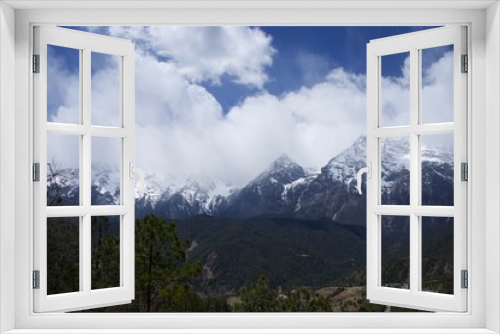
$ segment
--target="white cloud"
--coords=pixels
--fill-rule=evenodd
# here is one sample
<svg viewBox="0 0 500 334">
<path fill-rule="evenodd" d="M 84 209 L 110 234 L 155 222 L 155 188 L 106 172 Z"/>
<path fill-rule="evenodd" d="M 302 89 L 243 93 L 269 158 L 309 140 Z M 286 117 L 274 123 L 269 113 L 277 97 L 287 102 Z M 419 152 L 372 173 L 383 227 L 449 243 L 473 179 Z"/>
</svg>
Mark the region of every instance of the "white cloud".
<svg viewBox="0 0 500 334">
<path fill-rule="evenodd" d="M 91 82 L 91 125 L 120 127 L 120 58 L 117 56 L 100 54 L 100 61 L 104 62 L 103 67 L 92 75 Z M 92 53 L 92 61 L 97 58 L 95 53 Z"/>
<path fill-rule="evenodd" d="M 227 75 L 235 82 L 246 85 L 261 88 L 269 79 L 264 69 L 272 64 L 272 57 L 275 52 L 271 45 L 271 37 L 258 28 L 242 27 L 223 27 L 217 26 L 211 27 L 154 26 L 150 27 L 110 27 L 109 31 L 112 36 L 127 38 L 134 40 L 138 48 L 172 60 L 179 69 L 180 73 L 191 81 L 196 82 L 209 81 L 218 85 L 222 76 Z"/>
<path fill-rule="evenodd" d="M 358 136 L 366 131 L 365 76 L 353 74 L 341 68 L 333 69 L 323 82 L 278 96 L 263 92 L 247 97 L 240 105 L 233 107 L 225 116 L 217 100 L 199 84 L 192 81 L 188 74 L 174 62 L 159 62 L 153 55 L 138 50 L 136 54 L 136 165 L 144 170 L 147 174 L 170 178 L 191 175 L 202 175 L 230 179 L 242 184 L 254 177 L 281 154 L 286 153 L 305 167 L 319 168 L 351 144 Z M 409 93 L 407 78 L 383 78 L 384 105 L 393 110 L 392 120 L 401 118 L 410 111 L 404 96 Z M 450 75 L 437 66 L 431 67 L 424 73 L 427 84 L 424 88 L 431 105 L 440 106 L 447 102 L 445 95 L 439 93 L 450 84 Z M 114 69 L 112 63 L 95 75 L 98 90 L 93 90 L 93 99 L 104 100 L 117 88 L 106 81 L 105 74 Z M 103 143 L 93 155 L 104 163 L 115 163 L 115 157 L 107 152 L 111 149 Z M 65 117 L 61 107 L 54 120 Z M 108 109 L 102 108 L 102 117 L 106 120 Z M 139 34 L 133 29 L 129 29 L 126 34 Z M 447 61 L 448 54 L 437 63 Z M 439 111 L 448 110 L 446 106 Z"/>
<path fill-rule="evenodd" d="M 453 52 L 447 52 L 440 58 L 426 69 L 424 69 L 424 76 L 422 92 L 422 123 L 429 123 L 454 122 L 454 93 L 453 88 L 454 79 Z"/>
<path fill-rule="evenodd" d="M 410 58 L 409 56 L 405 59 L 401 68 L 402 76 L 388 77 L 382 77 L 381 84 L 381 126 L 385 127 L 398 126 L 406 126 L 410 124 Z"/>
<path fill-rule="evenodd" d="M 48 54 L 47 71 L 47 99 L 49 103 L 48 108 L 48 121 L 53 121 L 54 114 L 57 114 L 57 122 L 74 124 L 78 124 L 79 120 L 79 74 L 70 72 L 62 60 L 57 54 L 59 47 L 48 46 L 47 50 Z M 78 51 L 75 56 L 78 57 Z"/>
</svg>

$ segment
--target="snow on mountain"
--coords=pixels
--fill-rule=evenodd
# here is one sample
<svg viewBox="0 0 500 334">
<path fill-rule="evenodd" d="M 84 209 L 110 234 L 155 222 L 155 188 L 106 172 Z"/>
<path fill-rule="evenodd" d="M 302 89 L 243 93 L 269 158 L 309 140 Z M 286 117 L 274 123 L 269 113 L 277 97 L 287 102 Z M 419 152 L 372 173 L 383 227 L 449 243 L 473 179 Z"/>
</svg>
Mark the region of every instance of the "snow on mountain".
<svg viewBox="0 0 500 334">
<path fill-rule="evenodd" d="M 47 166 L 47 187 L 53 191 L 48 191 L 47 198 L 47 205 L 51 206 L 54 205 L 79 205 L 79 173 L 78 169 L 64 168 L 55 163 L 49 163 Z"/>
<path fill-rule="evenodd" d="M 362 168 L 366 167 L 366 136 L 362 135 L 348 148 L 332 159 L 328 163 L 325 167 L 322 168 L 322 173 L 335 180 L 342 182 L 348 186 L 352 180 L 356 178 L 357 171 Z"/>
<path fill-rule="evenodd" d="M 282 199 L 285 200 L 288 194 L 298 188 L 309 183 L 315 179 L 318 175 L 318 173 L 314 174 L 309 174 L 309 175 L 305 177 L 301 177 L 291 182 L 287 183 L 283 185 L 283 190 L 281 194 Z"/>
<path fill-rule="evenodd" d="M 155 174 L 145 175 L 144 186 L 144 192 L 141 196 L 140 189 L 140 181 L 137 176 L 135 180 L 134 195 L 136 199 L 143 197 L 142 198 L 146 201 L 150 203 L 153 208 L 157 205 L 156 204 L 160 199 L 162 195 L 165 191 L 164 187 L 162 186 Z"/>
<path fill-rule="evenodd" d="M 102 168 L 93 165 L 91 171 L 92 193 L 92 199 L 91 203 L 94 205 L 120 205 L 120 172 L 112 170 L 106 167 Z M 105 202 L 96 198 L 102 198 L 103 197 L 107 198 Z M 94 195 L 96 191 L 98 195 Z"/>
<path fill-rule="evenodd" d="M 196 176 L 162 179 L 153 174 L 146 175 L 143 195 L 139 194 L 139 179 L 135 180 L 136 214 L 140 216 L 152 212 L 167 218 L 182 219 L 199 214 L 245 217 L 267 214 L 295 215 L 301 217 L 329 217 L 336 220 L 354 213 L 360 199 L 355 188 L 357 170 L 366 166 L 366 136 L 362 135 L 348 148 L 333 158 L 319 171 L 312 172 L 305 169 L 286 155 L 282 155 L 253 180 L 244 186 L 237 186 L 228 182 Z M 394 203 L 405 197 L 408 190 L 409 150 L 408 138 L 384 138 L 381 142 L 382 199 Z M 449 203 L 448 191 L 453 181 L 453 152 L 440 147 L 422 146 L 422 166 L 424 202 L 434 200 L 440 203 Z M 79 193 L 79 170 L 57 168 L 56 164 L 49 164 L 47 183 L 49 193 L 48 200 L 59 205 L 77 205 Z M 92 166 L 92 204 L 103 205 L 119 204 L 120 186 L 120 175 L 107 168 Z M 443 190 L 438 191 L 433 188 L 436 183 Z"/>
<path fill-rule="evenodd" d="M 200 214 L 206 214 L 211 215 L 216 214 L 218 209 L 223 206 L 228 197 L 232 195 L 238 189 L 230 183 L 203 177 L 181 177 L 166 179 L 161 179 L 154 176 L 148 176 L 145 181 L 145 191 L 143 195 L 140 195 L 137 180 L 135 193 L 136 199 L 136 208 L 139 206 L 143 213 L 152 212 L 157 213 L 168 218 L 186 218 L 193 215 Z"/>
<path fill-rule="evenodd" d="M 337 180 L 349 185 L 352 180 L 356 180 L 357 172 L 361 168 L 366 167 L 366 135 L 362 135 L 348 148 L 329 161 L 327 165 L 322 168 L 322 172 L 333 179 Z M 381 139 L 381 162 L 382 184 L 387 185 L 391 184 L 386 177 L 397 171 L 406 170 L 410 170 L 410 146 L 408 137 L 389 137 Z M 422 147 L 422 162 L 434 162 L 439 164 L 446 163 L 453 165 L 453 151 L 439 146 Z"/>
<path fill-rule="evenodd" d="M 252 181 L 238 192 L 237 195 L 230 199 L 227 209 L 220 213 L 227 216 L 247 217 L 265 214 L 280 214 L 289 211 L 290 204 L 283 195 L 286 185 L 298 180 L 298 179 L 306 177 L 306 173 L 303 168 L 286 155 L 282 155 L 276 160 L 265 170 Z"/>
</svg>

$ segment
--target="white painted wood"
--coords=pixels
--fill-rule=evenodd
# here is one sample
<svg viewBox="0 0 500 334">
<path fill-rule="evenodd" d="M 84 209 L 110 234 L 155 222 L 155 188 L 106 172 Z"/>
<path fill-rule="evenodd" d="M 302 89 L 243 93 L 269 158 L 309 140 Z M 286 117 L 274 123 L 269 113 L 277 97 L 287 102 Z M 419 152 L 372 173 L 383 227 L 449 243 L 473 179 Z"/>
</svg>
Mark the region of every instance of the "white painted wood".
<svg viewBox="0 0 500 334">
<path fill-rule="evenodd" d="M 79 170 L 81 171 L 79 174 L 79 206 L 83 206 L 83 201 L 88 191 L 81 185 L 88 181 L 88 175 L 84 173 L 86 168 L 83 157 L 84 153 L 88 146 L 88 139 L 86 140 L 84 136 L 85 133 L 72 133 L 75 135 L 79 135 Z M 83 50 L 79 50 L 79 55 L 79 113 L 79 124 L 75 125 L 77 127 L 84 127 L 80 124 L 88 124 L 88 116 L 84 114 L 84 109 L 87 108 L 89 101 L 84 101 L 84 97 L 82 83 L 86 75 L 84 72 L 84 61 L 86 61 Z M 84 260 L 88 251 L 86 249 L 84 235 L 86 231 L 83 214 L 79 216 L 79 259 L 83 260 L 79 262 L 79 291 L 84 291 L 85 269 Z M 48 133 L 57 133 L 49 130 L 50 122 L 46 124 Z M 47 218 L 51 216 L 47 212 Z M 61 130 L 66 128 L 66 124 Z"/>
<path fill-rule="evenodd" d="M 440 134 L 447 133 L 454 133 L 454 123 L 441 123 L 439 124 L 424 124 L 407 126 L 389 127 L 383 127 L 377 128 L 373 130 L 373 135 L 380 137 L 395 137 L 408 136 L 412 133 L 420 135 Z"/>
<path fill-rule="evenodd" d="M 122 143 L 122 154 L 121 181 L 122 187 L 127 191 L 121 191 L 121 204 L 127 208 L 128 213 L 122 215 L 121 231 L 123 238 L 120 245 L 123 256 L 123 265 L 122 276 L 123 286 L 127 287 L 128 291 L 126 295 L 129 299 L 134 299 L 135 291 L 134 277 L 135 271 L 135 215 L 134 180 L 128 177 L 128 168 L 130 161 L 135 161 L 135 95 L 135 80 L 134 82 L 135 71 L 134 49 L 132 47 L 130 52 L 123 56 L 121 64 L 122 71 L 123 85 L 121 92 L 122 122 L 123 128 L 129 131 L 129 135 L 123 138 Z"/>
<path fill-rule="evenodd" d="M 15 292 L 13 288 L 16 282 L 15 273 L 15 265 L 12 259 L 15 249 L 13 234 L 15 229 L 15 206 L 15 199 L 13 195 L 16 190 L 15 177 L 15 146 L 15 133 L 13 124 L 15 119 L 15 87 L 14 83 L 15 57 L 15 10 L 4 3 L 0 3 L 0 274 L 0 333 L 15 328 L 15 314 L 12 306 L 15 302 Z"/>
<path fill-rule="evenodd" d="M 34 52 L 40 55 L 41 68 L 39 74 L 34 75 L 34 89 L 36 96 L 34 103 L 35 125 L 34 160 L 40 163 L 40 182 L 34 186 L 34 237 L 35 247 L 34 270 L 40 270 L 41 282 L 39 290 L 34 290 L 34 312 L 45 312 L 77 310 L 112 304 L 129 303 L 134 297 L 134 186 L 133 180 L 124 181 L 123 173 L 129 160 L 134 161 L 134 45 L 129 41 L 65 29 L 39 26 L 35 27 Z M 80 49 L 80 124 L 65 124 L 47 123 L 47 70 L 47 44 Z M 51 295 L 47 295 L 47 257 L 47 221 L 48 217 L 80 217 L 80 292 Z M 76 135 L 80 136 L 80 206 L 46 207 L 46 199 L 47 151 L 46 147 L 47 133 L 55 133 Z M 91 125 L 91 55 L 93 51 L 118 55 L 123 59 L 121 69 L 121 112 L 120 119 L 124 121 L 120 128 L 99 127 Z M 91 216 L 120 215 L 120 287 L 95 291 L 91 289 Z M 91 206 L 91 142 L 93 136 L 100 136 L 121 138 L 121 174 L 120 191 L 122 204 L 115 206 Z"/>
<path fill-rule="evenodd" d="M 410 126 L 413 130 L 418 126 L 420 116 L 420 86 L 421 82 L 420 77 L 420 52 L 418 48 L 412 47 L 410 50 Z M 418 234 L 420 218 L 412 212 L 410 215 L 410 247 L 409 251 L 410 259 L 410 266 L 409 270 L 410 280 L 410 290 L 411 294 L 419 293 L 418 287 L 420 267 L 419 262 L 420 246 Z M 420 155 L 419 135 L 412 131 L 409 133 L 410 151 L 410 207 L 413 208 L 418 205 L 419 200 L 418 197 L 420 185 L 419 179 Z M 398 39 L 398 36 L 393 37 Z"/>
<path fill-rule="evenodd" d="M 372 212 L 378 215 L 392 215 L 396 216 L 398 215 L 409 216 L 413 213 L 419 216 L 436 217 L 453 217 L 455 212 L 454 207 L 450 206 L 449 207 L 443 206 L 423 206 L 419 205 L 415 206 L 403 205 L 377 205 L 372 208 Z"/>
<path fill-rule="evenodd" d="M 80 173 L 81 177 L 80 187 L 83 195 L 80 202 L 81 206 L 87 210 L 81 213 L 82 229 L 83 232 L 81 237 L 82 243 L 80 247 L 82 250 L 82 256 L 80 259 L 81 276 L 83 280 L 80 284 L 84 295 L 88 295 L 91 290 L 91 217 L 87 212 L 91 205 L 91 136 L 87 131 L 81 138 L 83 145 L 80 164 L 82 168 Z M 80 111 L 81 115 L 81 126 L 89 128 L 91 125 L 91 51 L 87 46 L 80 51 L 82 61 L 81 64 L 80 91 L 81 97 L 80 103 L 81 107 Z M 78 298 L 76 296 L 73 298 L 68 298 L 70 305 L 65 305 L 65 309 L 55 303 L 60 302 L 56 299 L 49 299 L 57 310 L 68 310 L 76 307 L 71 303 Z M 53 29 L 47 31 L 49 36 Z M 51 308 L 40 309 L 41 312 Z M 37 310 L 35 304 L 35 312 Z"/>
<path fill-rule="evenodd" d="M 367 291 L 371 291 L 380 285 L 380 266 L 381 252 L 377 245 L 379 244 L 381 239 L 380 232 L 380 216 L 373 210 L 380 205 L 380 158 L 378 153 L 379 149 L 379 138 L 373 134 L 372 130 L 379 127 L 380 121 L 380 115 L 378 112 L 380 105 L 380 94 L 377 88 L 379 84 L 380 74 L 380 59 L 371 52 L 369 45 L 367 45 L 367 85 L 366 83 L 367 100 L 372 103 L 367 103 L 367 163 L 371 163 L 372 171 L 372 178 L 367 180 L 367 219 L 366 223 L 367 235 L 367 260 L 366 264 L 367 268 L 367 279 L 366 281 Z"/>
<path fill-rule="evenodd" d="M 487 176 L 487 181 L 484 188 L 487 194 L 485 202 L 485 210 L 489 213 L 486 217 L 487 222 L 486 231 L 486 254 L 496 255 L 496 259 L 487 265 L 484 277 L 485 286 L 487 286 L 487 293 L 485 297 L 486 307 L 486 327 L 500 333 L 500 305 L 498 301 L 500 297 L 500 243 L 497 239 L 500 234 L 500 186 L 500 175 L 499 171 L 500 161 L 500 133 L 499 129 L 500 121 L 500 93 L 500 50 L 500 1 L 487 9 L 485 22 L 490 34 L 486 37 L 486 68 L 489 75 L 486 79 L 487 90 L 485 90 L 486 114 L 485 118 L 487 119 L 485 128 L 488 139 L 485 144 L 486 155 L 484 160 L 476 161 L 477 155 L 473 154 L 470 167 L 472 171 L 477 170 Z M 475 276 L 474 280 L 481 279 L 481 276 Z M 478 69 L 474 68 L 474 73 L 484 68 Z M 474 200 L 474 196 L 469 196 Z"/>
<path fill-rule="evenodd" d="M 108 137 L 123 137 L 127 136 L 131 133 L 128 129 L 120 128 L 115 128 L 85 125 L 72 124 L 54 123 L 50 122 L 46 125 L 48 134 L 49 133 L 63 134 L 76 135 L 85 135 L 89 133 L 93 136 Z"/>
<path fill-rule="evenodd" d="M 150 9 L 154 10 L 163 9 L 216 9 L 220 8 L 243 9 L 265 8 L 288 9 L 338 9 L 362 9 L 366 8 L 377 9 L 426 9 L 430 8 L 435 9 L 448 9 L 451 7 L 457 9 L 469 9 L 486 8 L 495 2 L 491 0 L 485 1 L 484 0 L 474 1 L 475 0 L 461 1 L 455 3 L 450 6 L 449 0 L 428 0 L 412 2 L 410 1 L 404 1 L 395 5 L 393 1 L 345 0 L 336 1 L 322 0 L 304 0 L 300 1 L 294 0 L 242 0 L 237 2 L 221 0 L 216 1 L 190 0 L 171 0 L 165 1 L 143 0 L 130 0 L 118 3 L 112 0 L 101 0 L 97 2 L 86 0 L 74 0 L 60 4 L 58 1 L 21 0 L 6 0 L 5 2 L 17 9 L 59 9 L 63 8 L 74 9 L 90 8 L 109 9 Z"/>
<path fill-rule="evenodd" d="M 485 78 L 498 83 L 498 75 L 493 71 L 485 71 L 485 56 L 489 57 L 490 64 L 499 62 L 497 54 L 484 49 L 485 39 L 493 38 L 492 44 L 498 43 L 490 29 L 486 30 L 484 10 L 455 10 L 463 1 L 444 1 L 446 10 L 398 9 L 387 10 L 371 9 L 378 6 L 378 1 L 370 2 L 371 7 L 355 10 L 331 9 L 311 10 L 306 0 L 302 10 L 291 9 L 292 4 L 282 5 L 287 8 L 274 9 L 267 1 L 258 10 L 228 10 L 222 5 L 208 11 L 199 7 L 205 5 L 210 6 L 215 1 L 207 1 L 190 9 L 148 10 L 118 10 L 109 11 L 86 9 L 68 10 L 18 11 L 16 17 L 16 123 L 16 152 L 30 152 L 30 154 L 16 154 L 16 233 L 8 236 L 16 241 L 15 261 L 16 265 L 16 333 L 75 333 L 83 331 L 90 333 L 244 333 L 252 332 L 264 333 L 392 333 L 492 333 L 485 329 L 485 290 L 487 295 L 488 310 L 491 314 L 490 321 L 498 320 L 498 312 L 491 311 L 500 300 L 489 292 L 497 288 L 498 281 L 493 278 L 486 281 L 484 273 L 486 263 L 491 269 L 499 255 L 485 252 L 485 226 L 499 221 L 491 217 L 491 211 L 499 207 L 485 210 L 485 118 L 486 102 L 490 103 L 493 97 L 498 98 L 498 90 L 485 85 Z M 473 157 L 469 164 L 477 164 L 477 168 L 471 168 L 471 197 L 469 214 L 472 219 L 470 228 L 473 244 L 468 246 L 473 278 L 470 282 L 469 294 L 471 307 L 467 313 L 422 313 L 348 314 L 344 313 L 328 314 L 108 314 L 32 314 L 30 279 L 32 248 L 32 217 L 31 202 L 32 182 L 25 176 L 30 174 L 32 143 L 30 134 L 32 123 L 31 75 L 28 68 L 31 52 L 31 22 L 83 25 L 151 25 L 155 24 L 232 25 L 366 25 L 371 26 L 384 25 L 437 25 L 467 22 L 474 28 L 470 30 L 473 76 L 468 77 L 472 88 L 469 103 L 473 111 L 469 116 L 469 128 L 473 134 L 469 143 Z M 405 2 L 396 6 L 428 8 L 438 2 Z M 103 2 L 89 1 L 83 3 L 88 8 L 95 8 Z M 489 186 L 488 199 L 493 193 L 497 196 L 500 188 Z M 488 142 L 489 150 L 498 149 L 498 142 Z M 498 235 L 489 233 L 488 237 L 498 245 Z M 53 9 L 64 5 L 60 2 L 52 2 Z M 492 22 L 498 25 L 498 17 L 489 19 L 490 26 Z M 37 6 L 47 5 L 48 1 L 37 1 Z M 498 123 L 487 124 L 496 131 Z M 472 7 L 479 8 L 478 2 L 471 1 Z M 390 8 L 394 8 L 397 2 L 391 1 Z M 359 2 L 349 1 L 354 6 Z M 129 4 L 121 1 L 120 6 Z M 493 115 L 497 109 L 491 108 Z"/>
<path fill-rule="evenodd" d="M 367 181 L 368 193 L 367 226 L 380 225 L 380 215 L 406 215 L 410 217 L 410 290 L 381 287 L 380 280 L 382 270 L 380 257 L 381 241 L 380 230 L 367 229 L 367 247 L 368 253 L 367 262 L 367 298 L 376 303 L 428 310 L 454 311 L 463 312 L 467 311 L 467 289 L 461 289 L 460 280 L 460 271 L 467 268 L 467 182 L 460 182 L 460 162 L 467 162 L 467 128 L 466 124 L 467 110 L 467 75 L 460 72 L 461 54 L 467 54 L 466 27 L 452 26 L 385 38 L 371 41 L 367 47 L 367 149 L 368 161 L 378 161 L 372 166 L 380 166 L 380 146 L 375 142 L 384 137 L 407 135 L 410 139 L 410 206 L 389 206 L 380 204 L 380 170 L 373 174 L 375 177 Z M 421 49 L 434 47 L 454 44 L 454 123 L 421 125 L 421 78 Z M 421 291 L 422 258 L 421 241 L 421 216 L 454 217 L 454 296 Z M 421 193 L 421 151 L 420 134 L 454 133 L 454 207 L 421 206 Z M 405 127 L 380 128 L 381 111 L 380 104 L 380 57 L 386 55 L 410 51 L 410 125 Z M 377 258 L 372 254 L 378 254 Z M 371 262 L 376 261 L 376 265 Z"/>
<path fill-rule="evenodd" d="M 247 330 L 240 330 L 220 328 L 218 329 L 178 329 L 165 328 L 161 329 L 99 329 L 87 330 L 83 333 L 102 334 L 227 334 L 242 333 L 246 334 L 250 333 L 255 334 L 281 334 L 285 333 L 294 334 L 302 334 L 306 333 L 311 334 L 495 334 L 494 332 L 484 329 L 473 328 L 467 329 L 404 329 L 400 328 L 396 329 L 381 328 L 365 329 L 342 329 L 334 328 L 330 329 L 318 328 L 292 328 L 287 330 L 279 329 L 258 328 L 251 331 Z M 58 329 L 48 330 L 18 329 L 5 334 L 83 334 L 82 330 L 70 330 L 66 329 L 62 330 Z"/>
<path fill-rule="evenodd" d="M 123 215 L 129 212 L 130 208 L 122 205 L 116 205 L 114 206 L 76 206 L 46 207 L 46 213 L 47 217 L 70 217 L 83 216 L 89 213 L 93 216 Z"/>
</svg>

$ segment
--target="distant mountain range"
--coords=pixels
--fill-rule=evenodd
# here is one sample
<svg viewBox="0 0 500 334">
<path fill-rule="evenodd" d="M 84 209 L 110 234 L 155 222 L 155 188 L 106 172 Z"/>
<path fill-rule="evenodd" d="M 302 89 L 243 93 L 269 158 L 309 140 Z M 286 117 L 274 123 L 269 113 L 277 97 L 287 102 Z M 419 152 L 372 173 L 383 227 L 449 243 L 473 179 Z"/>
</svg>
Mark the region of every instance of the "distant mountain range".
<svg viewBox="0 0 500 334">
<path fill-rule="evenodd" d="M 280 156 L 255 178 L 243 187 L 236 187 L 216 180 L 204 179 L 172 180 L 165 184 L 153 175 L 147 175 L 144 194 L 140 197 L 136 187 L 136 217 L 140 218 L 147 214 L 153 213 L 176 223 L 179 235 L 193 241 L 188 256 L 190 260 L 200 260 L 203 265 L 203 277 L 196 283 L 197 291 L 220 294 L 232 293 L 256 280 L 259 274 L 267 275 L 272 285 L 290 289 L 299 286 L 313 286 L 318 287 L 340 284 L 364 285 L 366 253 L 366 194 L 359 195 L 356 188 L 356 172 L 366 164 L 366 136 L 361 136 L 348 148 L 333 158 L 317 172 L 310 172 L 286 155 Z M 381 142 L 382 204 L 409 204 L 409 142 L 403 138 L 388 138 Z M 423 248 L 427 250 L 423 262 L 430 282 L 438 275 L 448 283 L 444 288 L 449 288 L 453 270 L 453 218 L 437 218 L 427 217 L 421 229 L 427 236 Z M 422 203 L 428 205 L 453 205 L 453 152 L 437 148 L 424 148 L 422 152 Z M 407 217 L 385 216 L 383 220 L 383 257 L 388 259 L 390 265 L 383 269 L 384 282 L 397 283 L 406 282 L 409 274 L 409 226 Z M 50 164 L 48 179 L 48 205 L 76 205 L 79 197 L 78 169 L 57 169 L 57 164 Z M 119 174 L 108 169 L 92 167 L 92 205 L 119 205 Z"/>
<path fill-rule="evenodd" d="M 364 225 L 366 215 L 365 194 L 359 195 L 356 189 L 356 172 L 366 166 L 366 136 L 361 136 L 348 148 L 333 158 L 318 172 L 309 172 L 286 155 L 281 156 L 259 175 L 243 187 L 238 188 L 216 180 L 205 179 L 201 180 L 190 179 L 162 184 L 153 176 L 147 176 L 145 184 L 145 193 L 140 196 L 136 188 L 136 217 L 140 218 L 149 213 L 154 213 L 168 219 L 185 219 L 198 215 L 245 218 L 264 216 L 281 216 L 312 219 L 328 219 L 341 224 Z M 382 143 L 381 152 L 382 204 L 409 204 L 409 144 L 406 138 L 386 138 Z M 424 149 L 422 153 L 423 204 L 440 205 L 453 205 L 453 152 L 436 149 Z M 48 189 L 48 201 L 54 205 L 70 205 L 77 202 L 79 193 L 78 170 L 59 170 L 49 164 Z M 119 174 L 108 169 L 92 168 L 92 205 L 106 205 L 119 204 Z M 364 180 L 362 186 L 366 187 Z"/>
</svg>

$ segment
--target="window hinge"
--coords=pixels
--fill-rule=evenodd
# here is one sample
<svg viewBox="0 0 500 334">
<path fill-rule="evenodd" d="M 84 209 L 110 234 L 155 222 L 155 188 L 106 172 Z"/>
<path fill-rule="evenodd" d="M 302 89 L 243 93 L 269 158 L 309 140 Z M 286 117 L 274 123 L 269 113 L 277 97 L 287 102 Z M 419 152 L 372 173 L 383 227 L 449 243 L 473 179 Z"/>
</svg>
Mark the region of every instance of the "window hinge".
<svg viewBox="0 0 500 334">
<path fill-rule="evenodd" d="M 40 289 L 40 271 L 38 270 L 34 270 L 32 276 L 32 285 L 33 289 Z"/>
<path fill-rule="evenodd" d="M 461 163 L 461 181 L 468 181 L 468 164 L 466 163 Z"/>
<path fill-rule="evenodd" d="M 34 163 L 33 165 L 32 176 L 32 180 L 36 182 L 39 182 L 40 180 L 40 164 L 38 163 Z"/>
<path fill-rule="evenodd" d="M 464 54 L 462 55 L 461 56 L 461 73 L 468 73 L 468 56 Z"/>
<path fill-rule="evenodd" d="M 468 271 L 466 270 L 461 270 L 461 288 L 463 289 L 467 289 L 468 287 Z"/>
<path fill-rule="evenodd" d="M 34 54 L 33 57 L 33 73 L 40 73 L 40 55 L 36 54 Z"/>
</svg>

